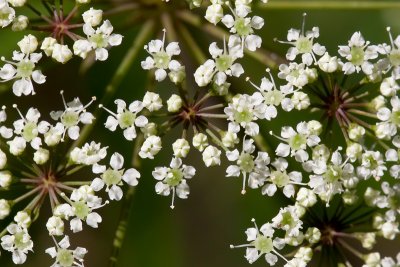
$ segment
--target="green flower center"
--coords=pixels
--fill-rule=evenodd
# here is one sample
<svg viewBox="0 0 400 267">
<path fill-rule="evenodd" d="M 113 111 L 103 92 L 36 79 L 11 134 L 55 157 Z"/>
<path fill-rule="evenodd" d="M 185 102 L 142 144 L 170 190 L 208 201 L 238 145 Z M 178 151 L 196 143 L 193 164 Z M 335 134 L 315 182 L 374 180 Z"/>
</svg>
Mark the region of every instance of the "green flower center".
<svg viewBox="0 0 400 267">
<path fill-rule="evenodd" d="M 287 171 L 282 172 L 278 171 L 275 171 L 271 173 L 271 179 L 274 184 L 279 187 L 283 187 L 287 185 L 290 181 L 290 179 L 286 172 Z"/>
<path fill-rule="evenodd" d="M 239 123 L 245 122 L 246 123 L 252 122 L 253 116 L 252 112 L 248 109 L 244 109 L 242 110 L 235 110 L 234 113 L 234 120 Z"/>
<path fill-rule="evenodd" d="M 13 236 L 15 237 L 14 242 L 16 248 L 22 250 L 26 249 L 28 247 L 29 243 L 30 242 L 25 242 L 24 237 L 24 232 L 18 232 Z"/>
<path fill-rule="evenodd" d="M 242 153 L 239 158 L 238 160 L 238 164 L 241 170 L 247 173 L 250 173 L 253 169 L 255 165 L 252 155 L 248 153 Z"/>
<path fill-rule="evenodd" d="M 165 180 L 166 184 L 167 184 L 172 187 L 179 185 L 183 178 L 183 174 L 181 170 L 177 169 L 171 169 L 168 174 L 166 179 Z"/>
<path fill-rule="evenodd" d="M 66 111 L 61 117 L 61 122 L 66 128 L 71 127 L 77 125 L 79 121 L 79 115 L 77 112 L 71 111 Z"/>
<path fill-rule="evenodd" d="M 91 42 L 95 44 L 97 48 L 103 48 L 108 46 L 108 43 L 106 38 L 101 34 L 93 34 L 89 39 Z"/>
<path fill-rule="evenodd" d="M 296 47 L 300 54 L 301 53 L 311 53 L 312 51 L 313 42 L 309 39 L 306 37 L 300 37 L 296 42 Z"/>
<path fill-rule="evenodd" d="M 74 209 L 76 217 L 82 220 L 84 220 L 89 214 L 90 213 L 90 209 L 84 201 L 80 201 L 78 202 L 74 202 L 72 205 Z"/>
<path fill-rule="evenodd" d="M 170 62 L 171 58 L 165 51 L 161 51 L 159 52 L 154 54 L 153 57 L 155 64 L 156 68 L 165 69 L 167 69 Z"/>
<path fill-rule="evenodd" d="M 219 71 L 224 72 L 228 70 L 232 65 L 233 64 L 233 60 L 231 56 L 227 55 L 220 55 L 216 60 L 216 67 L 218 70 Z"/>
<path fill-rule="evenodd" d="M 254 242 L 254 247 L 262 253 L 268 253 L 272 251 L 273 249 L 273 242 L 271 238 L 264 236 L 258 236 Z"/>
<path fill-rule="evenodd" d="M 26 123 L 23 129 L 22 135 L 24 139 L 28 142 L 32 141 L 34 138 L 38 136 L 37 124 L 32 122 L 27 122 L 29 123 Z"/>
<path fill-rule="evenodd" d="M 329 165 L 327 171 L 326 171 L 324 176 L 325 180 L 331 183 L 338 181 L 342 176 L 342 172 L 343 172 L 340 166 L 333 165 Z"/>
<path fill-rule="evenodd" d="M 109 186 L 112 185 L 116 185 L 120 183 L 122 178 L 122 174 L 121 171 L 113 170 L 114 169 L 109 169 L 105 171 L 102 176 L 103 181 Z"/>
<path fill-rule="evenodd" d="M 400 66 L 400 51 L 399 49 L 395 49 L 390 53 L 389 58 L 391 65 L 396 67 L 399 66 Z"/>
<path fill-rule="evenodd" d="M 133 125 L 136 118 L 136 115 L 133 113 L 129 111 L 122 112 L 119 116 L 118 120 L 119 124 L 122 129 L 125 129 L 132 126 Z"/>
<path fill-rule="evenodd" d="M 31 76 L 35 67 L 35 64 L 32 62 L 26 59 L 24 59 L 17 64 L 17 76 L 21 77 L 22 78 L 27 78 Z"/>
<path fill-rule="evenodd" d="M 238 35 L 243 36 L 251 35 L 250 34 L 254 32 L 253 31 L 249 22 L 248 20 L 247 22 L 245 18 L 237 18 L 234 24 L 234 28 L 236 29 Z"/>
<path fill-rule="evenodd" d="M 295 135 L 289 139 L 289 146 L 293 149 L 295 150 L 304 149 L 304 148 L 306 145 L 307 141 L 306 136 L 305 136 L 301 134 L 297 134 Z"/>
<path fill-rule="evenodd" d="M 72 251 L 65 249 L 59 249 L 56 258 L 58 263 L 63 267 L 69 267 L 73 265 L 74 261 L 74 257 Z"/>
<path fill-rule="evenodd" d="M 350 52 L 351 54 L 351 63 L 352 63 L 357 66 L 361 66 L 364 61 L 364 57 L 365 53 L 362 47 L 352 47 Z"/>
</svg>

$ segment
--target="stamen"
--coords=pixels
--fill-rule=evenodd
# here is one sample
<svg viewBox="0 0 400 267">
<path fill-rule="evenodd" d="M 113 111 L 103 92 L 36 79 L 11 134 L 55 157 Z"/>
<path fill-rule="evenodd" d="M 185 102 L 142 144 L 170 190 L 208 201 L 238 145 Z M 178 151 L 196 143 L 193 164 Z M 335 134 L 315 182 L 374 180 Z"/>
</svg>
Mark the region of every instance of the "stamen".
<svg viewBox="0 0 400 267">
<path fill-rule="evenodd" d="M 259 229 L 255 219 L 253 217 L 251 220 L 254 224 L 254 225 L 257 230 L 258 232 L 259 230 Z"/>
<path fill-rule="evenodd" d="M 163 31 L 163 41 L 162 39 L 163 46 L 163 50 L 164 50 L 166 35 L 166 29 L 165 28 L 161 31 Z"/>
<path fill-rule="evenodd" d="M 231 243 L 230 248 L 232 249 L 246 247 L 250 247 L 253 245 L 248 244 L 236 245 L 232 245 Z"/>
<path fill-rule="evenodd" d="M 24 116 L 23 116 L 21 112 L 17 106 L 17 104 L 13 104 L 13 108 L 16 109 L 22 120 L 23 119 L 26 123 L 26 120 Z"/>
<path fill-rule="evenodd" d="M 93 96 L 91 100 L 87 105 L 83 107 L 83 111 L 84 110 L 88 107 L 95 101 L 96 101 L 97 98 L 95 97 L 97 96 Z"/>
<path fill-rule="evenodd" d="M 245 185 L 246 187 L 246 173 L 243 173 L 243 181 L 241 194 L 243 195 L 246 194 Z"/>
<path fill-rule="evenodd" d="M 64 95 L 64 91 L 62 90 L 61 89 L 60 94 L 62 98 L 62 99 L 65 109 L 69 108 L 68 107 L 65 100 Z"/>
<path fill-rule="evenodd" d="M 302 26 L 301 35 L 305 36 L 304 35 L 305 24 L 307 13 L 303 13 L 303 17 Z"/>
<path fill-rule="evenodd" d="M 117 114 L 113 112 L 107 108 L 102 105 L 104 104 L 99 104 L 98 107 L 104 109 L 105 110 L 112 115 L 116 117 L 117 117 Z"/>
<path fill-rule="evenodd" d="M 386 29 L 389 35 L 390 40 L 392 48 L 393 46 L 394 48 L 394 43 L 393 38 L 391 33 L 391 29 L 392 28 L 388 27 Z"/>
<path fill-rule="evenodd" d="M 277 90 L 277 86 L 276 85 L 270 69 L 271 68 L 267 68 L 266 71 L 270 76 L 270 80 L 273 84 L 275 90 Z"/>
<path fill-rule="evenodd" d="M 276 135 L 271 131 L 270 130 L 269 134 L 284 142 L 287 142 L 287 140 L 281 137 Z"/>
<path fill-rule="evenodd" d="M 250 80 L 250 77 L 246 77 L 246 81 L 250 83 L 252 86 L 260 91 L 262 91 L 260 87 L 259 87 Z"/>
<path fill-rule="evenodd" d="M 172 199 L 170 208 L 173 209 L 174 209 L 175 205 L 174 207 L 175 193 L 175 187 L 173 187 L 172 190 Z"/>
</svg>

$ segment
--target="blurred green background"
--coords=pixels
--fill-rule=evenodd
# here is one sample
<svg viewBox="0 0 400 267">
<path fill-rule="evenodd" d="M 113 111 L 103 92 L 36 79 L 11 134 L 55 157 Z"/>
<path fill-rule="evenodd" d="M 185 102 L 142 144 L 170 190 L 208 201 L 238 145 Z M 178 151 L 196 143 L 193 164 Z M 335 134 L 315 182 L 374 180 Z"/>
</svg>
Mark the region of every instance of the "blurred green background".
<svg viewBox="0 0 400 267">
<path fill-rule="evenodd" d="M 199 155 L 192 153 L 188 163 L 198 167 L 196 176 L 190 182 L 191 194 L 188 200 L 177 200 L 175 211 L 169 208 L 171 198 L 158 196 L 154 191 L 155 180 L 150 176 L 154 166 L 169 165 L 171 151 L 167 149 L 152 162 L 146 161 L 141 171 L 142 177 L 135 193 L 133 207 L 130 215 L 127 234 L 118 266 L 135 267 L 211 267 L 228 266 L 232 267 L 249 266 L 244 257 L 245 249 L 230 250 L 229 244 L 240 244 L 245 242 L 244 230 L 251 225 L 250 219 L 254 217 L 260 225 L 271 219 L 287 201 L 280 196 L 269 198 L 262 196 L 259 190 L 249 190 L 245 196 L 240 195 L 241 183 L 239 179 L 225 178 L 226 161 L 219 167 L 208 169 L 199 164 Z M 346 44 L 353 32 L 361 31 L 366 39 L 374 43 L 389 41 L 385 28 L 391 25 L 394 36 L 400 33 L 400 9 L 385 10 L 329 9 L 308 9 L 288 10 L 267 8 L 255 9 L 253 13 L 263 17 L 266 23 L 260 34 L 263 38 L 263 47 L 283 55 L 288 47 L 274 42 L 274 37 L 285 41 L 287 30 L 292 27 L 300 29 L 303 12 L 307 12 L 306 30 L 319 25 L 321 35 L 318 41 L 327 46 L 329 51 L 335 51 L 340 44 Z M 137 33 L 138 27 L 132 27 L 121 30 L 115 30 L 125 36 L 122 46 L 111 49 L 109 61 L 97 62 L 84 75 L 80 71 L 81 60 L 75 59 L 65 65 L 55 64 L 47 60 L 41 67 L 49 80 L 42 86 L 36 86 L 37 95 L 28 97 L 16 98 L 9 90 L 10 84 L 1 84 L 0 104 L 10 106 L 15 102 L 24 110 L 32 106 L 39 108 L 42 114 L 63 108 L 59 92 L 64 89 L 67 100 L 78 95 L 85 104 L 93 94 L 100 98 L 104 89 Z M 111 250 L 113 238 L 121 205 L 114 202 L 101 210 L 104 221 L 97 230 L 86 227 L 84 231 L 71 237 L 73 246 L 84 246 L 90 250 L 86 258 L 86 266 L 106 267 Z M 146 90 L 146 72 L 140 68 L 140 62 L 147 54 L 142 51 L 124 79 L 115 97 L 124 99 L 129 102 L 135 99 L 141 99 Z M 46 233 L 45 223 L 46 213 L 44 208 L 42 218 L 31 227 L 31 235 L 35 242 L 34 253 L 30 253 L 24 266 L 49 266 L 53 262 L 43 251 L 54 244 Z M 131 161 L 133 144 L 124 139 L 121 132 L 107 132 L 100 122 L 90 140 L 100 141 L 109 147 L 109 154 L 117 151 L 126 156 L 126 165 Z M 0 54 L 9 59 L 21 34 L 1 30 L 0 35 Z M 244 63 L 246 72 L 257 83 L 264 74 L 265 66 L 248 58 Z M 295 123 L 302 115 L 293 116 L 292 112 L 290 117 L 284 116 L 274 122 L 264 125 L 264 130 L 273 129 L 278 125 Z M 207 55 L 208 48 L 203 45 L 214 39 L 200 33 L 195 36 Z M 9 252 L 2 252 L 0 259 L 0 266 L 13 266 Z M 159 87 L 160 91 L 177 93 L 174 87 L 169 84 Z M 391 255 L 398 250 L 394 246 L 383 249 L 385 255 Z M 261 259 L 252 266 L 266 266 L 265 260 Z M 104 122 L 105 113 L 97 119 Z M 169 135 L 169 140 L 173 140 L 174 135 Z M 169 143 L 164 139 L 164 145 Z"/>
</svg>

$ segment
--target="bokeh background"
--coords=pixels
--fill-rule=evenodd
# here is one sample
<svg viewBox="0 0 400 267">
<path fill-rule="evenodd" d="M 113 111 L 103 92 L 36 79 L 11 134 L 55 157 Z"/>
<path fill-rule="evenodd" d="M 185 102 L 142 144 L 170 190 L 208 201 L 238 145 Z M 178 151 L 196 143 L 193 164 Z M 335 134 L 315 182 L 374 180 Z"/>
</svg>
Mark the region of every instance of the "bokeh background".
<svg viewBox="0 0 400 267">
<path fill-rule="evenodd" d="M 241 183 L 239 179 L 225 177 L 226 160 L 221 167 L 207 169 L 201 166 L 199 154 L 191 153 L 188 164 L 193 164 L 198 170 L 197 174 L 190 183 L 191 193 L 188 200 L 177 200 L 175 211 L 169 208 L 170 198 L 158 196 L 154 191 L 155 180 L 150 174 L 155 165 L 169 165 L 171 151 L 167 149 L 154 162 L 144 162 L 141 170 L 142 177 L 133 197 L 133 207 L 130 214 L 126 238 L 120 257 L 118 267 L 216 267 L 225 266 L 234 267 L 249 266 L 244 257 L 245 249 L 231 250 L 228 244 L 239 244 L 245 242 L 244 230 L 251 225 L 250 218 L 255 218 L 260 224 L 271 219 L 287 200 L 279 195 L 273 198 L 263 197 L 259 190 L 249 190 L 245 196 L 240 195 Z M 306 30 L 319 25 L 321 35 L 318 42 L 327 46 L 329 51 L 336 51 L 338 44 L 346 44 L 353 32 L 361 31 L 366 39 L 374 43 L 390 41 L 385 28 L 390 25 L 395 36 L 400 33 L 400 9 L 324 9 L 324 1 L 315 1 L 321 3 L 321 9 L 282 9 L 262 8 L 255 9 L 254 13 L 263 17 L 266 23 L 260 34 L 263 39 L 263 47 L 284 56 L 287 46 L 273 42 L 274 37 L 285 41 L 287 30 L 292 27 L 301 28 L 302 12 L 307 12 Z M 16 98 L 10 91 L 10 84 L 0 84 L 0 105 L 10 106 L 16 102 L 24 110 L 32 106 L 39 108 L 42 114 L 62 108 L 62 104 L 59 91 L 64 89 L 67 100 L 79 96 L 83 102 L 88 102 L 93 95 L 100 97 L 137 33 L 138 27 L 133 27 L 115 30 L 125 36 L 122 45 L 111 50 L 109 60 L 104 63 L 98 62 L 86 71 L 82 71 L 82 60 L 75 59 L 65 65 L 56 64 L 47 60 L 41 68 L 49 80 L 42 86 L 37 86 L 37 95 L 28 97 Z M 90 250 L 86 258 L 86 266 L 105 267 L 111 252 L 113 238 L 121 205 L 114 202 L 101 210 L 104 221 L 97 230 L 86 227 L 83 232 L 73 236 L 72 244 L 86 247 Z M 140 68 L 140 62 L 147 54 L 142 51 L 124 79 L 114 98 L 122 98 L 129 102 L 135 99 L 141 99 L 146 90 L 146 72 Z M 30 232 L 35 243 L 34 252 L 29 254 L 28 261 L 22 266 L 33 267 L 51 266 L 52 261 L 43 251 L 53 245 L 45 227 L 46 209 L 43 209 L 42 217 L 32 227 Z M 105 130 L 101 122 L 105 120 L 106 113 L 101 114 L 96 129 L 89 139 L 101 142 L 109 147 L 109 154 L 117 150 L 125 156 L 128 165 L 132 157 L 133 144 L 124 139 L 121 132 L 112 133 Z M 2 30 L 0 34 L 0 54 L 9 58 L 22 34 Z M 247 73 L 257 82 L 264 74 L 265 67 L 252 59 L 246 59 L 243 62 Z M 265 133 L 270 129 L 277 129 L 278 125 L 294 123 L 306 114 L 297 114 L 284 117 L 263 126 Z M 216 39 L 199 32 L 195 37 L 207 55 L 208 48 L 204 45 Z M 165 84 L 158 87 L 159 91 L 166 95 L 177 92 L 171 84 Z M 8 252 L 3 252 L 0 258 L 0 266 L 13 266 Z M 396 246 L 384 246 L 381 251 L 386 255 L 392 255 L 397 251 Z M 266 262 L 261 259 L 252 266 L 266 266 Z M 250 86 L 243 83 L 244 90 L 248 90 Z M 172 141 L 175 135 L 171 134 L 168 138 Z M 90 108 L 96 109 L 96 104 Z"/>
</svg>

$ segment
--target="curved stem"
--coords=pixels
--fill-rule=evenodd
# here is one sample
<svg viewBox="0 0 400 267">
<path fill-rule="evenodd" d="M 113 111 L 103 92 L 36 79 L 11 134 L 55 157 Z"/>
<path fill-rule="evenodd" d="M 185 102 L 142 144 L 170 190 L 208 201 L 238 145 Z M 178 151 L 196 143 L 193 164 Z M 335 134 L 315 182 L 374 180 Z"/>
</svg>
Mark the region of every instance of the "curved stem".
<svg viewBox="0 0 400 267">
<path fill-rule="evenodd" d="M 121 63 L 117 69 L 113 77 L 110 82 L 107 86 L 105 90 L 104 95 L 101 101 L 102 104 L 106 105 L 114 95 L 122 81 L 130 69 L 130 68 L 135 61 L 137 56 L 142 49 L 144 45 L 148 40 L 153 33 L 155 25 L 155 20 L 149 20 L 145 22 L 137 36 L 133 42 L 132 45 L 125 55 Z M 71 150 L 72 149 L 83 144 L 95 125 L 96 120 L 95 122 L 84 127 L 81 133 L 79 139 L 71 146 Z M 95 117 L 99 116 L 101 110 L 100 109 L 95 112 Z"/>
</svg>

